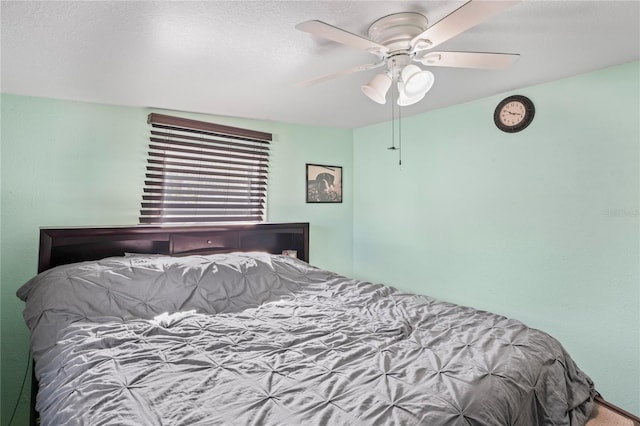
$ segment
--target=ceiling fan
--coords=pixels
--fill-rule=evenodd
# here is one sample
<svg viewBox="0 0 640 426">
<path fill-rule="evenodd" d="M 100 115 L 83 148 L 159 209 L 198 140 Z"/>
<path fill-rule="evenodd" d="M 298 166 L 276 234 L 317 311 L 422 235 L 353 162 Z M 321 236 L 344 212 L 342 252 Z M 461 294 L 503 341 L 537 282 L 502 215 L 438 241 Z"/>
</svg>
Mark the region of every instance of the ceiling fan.
<svg viewBox="0 0 640 426">
<path fill-rule="evenodd" d="M 486 1 L 470 0 L 444 18 L 429 27 L 427 17 L 419 13 L 406 12 L 389 15 L 376 20 L 368 29 L 368 39 L 317 20 L 304 21 L 295 27 L 316 36 L 369 52 L 378 57 L 378 61 L 349 68 L 348 69 L 299 83 L 299 87 L 306 87 L 341 76 L 386 66 L 385 72 L 376 75 L 369 83 L 360 87 L 367 97 L 380 104 L 386 103 L 386 95 L 394 81 L 398 88 L 398 105 L 405 106 L 420 102 L 431 88 L 435 79 L 430 71 L 421 69 L 414 61 L 425 66 L 489 69 L 503 69 L 508 67 L 520 56 L 516 54 L 474 52 L 430 51 L 439 45 L 516 4 L 521 0 Z"/>
</svg>

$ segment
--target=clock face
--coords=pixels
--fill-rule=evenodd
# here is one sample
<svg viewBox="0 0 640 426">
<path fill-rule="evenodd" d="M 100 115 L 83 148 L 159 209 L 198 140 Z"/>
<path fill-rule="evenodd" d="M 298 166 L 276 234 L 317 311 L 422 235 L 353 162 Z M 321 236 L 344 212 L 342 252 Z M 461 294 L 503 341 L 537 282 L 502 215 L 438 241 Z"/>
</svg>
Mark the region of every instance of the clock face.
<svg viewBox="0 0 640 426">
<path fill-rule="evenodd" d="M 518 124 L 522 122 L 525 117 L 527 112 L 525 107 L 522 102 L 516 101 L 511 101 L 502 107 L 500 114 L 500 120 L 504 125 L 509 126 L 513 126 Z"/>
<path fill-rule="evenodd" d="M 499 129 L 511 133 L 521 131 L 529 125 L 533 119 L 535 111 L 534 106 L 530 99 L 520 95 L 515 95 L 506 98 L 497 105 L 494 114 L 494 122 Z"/>
</svg>

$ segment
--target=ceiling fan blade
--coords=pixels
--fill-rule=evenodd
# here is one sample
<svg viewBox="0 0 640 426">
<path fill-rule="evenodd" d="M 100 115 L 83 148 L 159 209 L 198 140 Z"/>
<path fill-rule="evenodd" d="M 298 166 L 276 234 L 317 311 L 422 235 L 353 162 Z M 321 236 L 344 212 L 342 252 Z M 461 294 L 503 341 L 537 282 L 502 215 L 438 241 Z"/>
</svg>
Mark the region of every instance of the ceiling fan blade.
<svg viewBox="0 0 640 426">
<path fill-rule="evenodd" d="M 520 2 L 520 0 L 498 1 L 491 1 L 471 0 L 428 28 L 422 33 L 412 39 L 411 44 L 412 48 L 418 47 L 419 50 L 430 49 L 448 40 L 473 27 L 485 20 L 495 15 Z"/>
<path fill-rule="evenodd" d="M 517 54 L 496 53 L 462 52 L 446 51 L 448 52 L 429 52 L 421 58 L 416 60 L 427 66 L 451 67 L 464 68 L 489 69 L 503 69 L 507 68 L 511 65 L 521 56 Z"/>
<path fill-rule="evenodd" d="M 359 65 L 345 70 L 330 74 L 317 78 L 312 79 L 297 83 L 296 86 L 302 88 L 307 87 L 341 76 L 355 73 L 372 69 L 377 68 L 384 65 L 384 61 L 376 63 Z"/>
<path fill-rule="evenodd" d="M 349 46 L 368 51 L 373 54 L 380 55 L 386 53 L 388 49 L 384 46 L 360 36 L 330 25 L 321 21 L 315 20 L 309 20 L 296 25 L 295 28 L 302 31 Z"/>
</svg>

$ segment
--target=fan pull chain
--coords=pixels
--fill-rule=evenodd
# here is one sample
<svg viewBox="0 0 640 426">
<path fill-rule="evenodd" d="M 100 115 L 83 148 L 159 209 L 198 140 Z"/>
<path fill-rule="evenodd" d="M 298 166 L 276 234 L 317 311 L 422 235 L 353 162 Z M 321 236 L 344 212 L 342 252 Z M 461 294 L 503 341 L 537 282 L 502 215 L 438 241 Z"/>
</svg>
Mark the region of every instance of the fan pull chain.
<svg viewBox="0 0 640 426">
<path fill-rule="evenodd" d="M 398 129 L 399 127 L 398 134 L 399 143 L 398 147 L 399 165 L 401 169 L 402 163 L 402 137 L 401 116 L 401 107 L 399 104 L 398 109 Z"/>
<path fill-rule="evenodd" d="M 392 80 L 391 93 L 391 119 L 392 141 L 392 146 L 386 149 L 391 150 L 398 150 L 399 160 L 399 166 L 402 167 L 401 144 L 402 137 L 401 126 L 401 107 L 402 106 L 398 105 L 398 134 L 399 144 L 397 148 L 395 145 L 395 107 L 396 109 L 395 91 L 397 87 L 399 76 L 396 79 L 396 75 L 394 72 L 391 76 Z M 394 65 L 395 67 L 395 60 Z"/>
<path fill-rule="evenodd" d="M 390 150 L 398 150 L 395 146 L 395 129 L 394 108 L 394 102 L 395 104 L 394 95 L 393 84 L 392 82 L 391 97 L 391 119 L 392 141 L 392 146 L 387 149 Z"/>
</svg>

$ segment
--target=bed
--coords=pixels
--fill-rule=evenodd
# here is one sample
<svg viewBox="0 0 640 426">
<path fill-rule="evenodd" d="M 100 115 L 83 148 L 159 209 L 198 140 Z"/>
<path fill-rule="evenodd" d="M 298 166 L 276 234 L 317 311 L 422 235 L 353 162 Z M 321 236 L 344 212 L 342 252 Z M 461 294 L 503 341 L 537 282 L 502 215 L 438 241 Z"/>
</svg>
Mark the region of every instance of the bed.
<svg viewBox="0 0 640 426">
<path fill-rule="evenodd" d="M 41 229 L 39 274 L 18 290 L 18 296 L 26 302 L 24 316 L 30 330 L 34 370 L 32 423 L 47 425 L 132 425 L 297 424 L 348 425 L 396 424 L 455 425 L 583 425 L 591 415 L 597 394 L 589 377 L 579 369 L 558 341 L 549 335 L 502 316 L 399 291 L 393 287 L 355 280 L 309 265 L 309 223 L 284 223 L 201 227 L 130 227 Z"/>
</svg>

